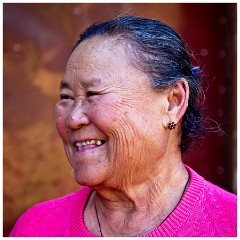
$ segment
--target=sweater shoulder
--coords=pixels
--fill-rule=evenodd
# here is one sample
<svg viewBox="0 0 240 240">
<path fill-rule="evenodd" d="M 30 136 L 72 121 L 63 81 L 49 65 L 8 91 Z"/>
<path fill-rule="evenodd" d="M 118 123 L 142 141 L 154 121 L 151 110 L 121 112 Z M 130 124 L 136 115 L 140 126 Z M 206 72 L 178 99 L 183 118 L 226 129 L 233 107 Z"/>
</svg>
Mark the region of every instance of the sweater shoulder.
<svg viewBox="0 0 240 240">
<path fill-rule="evenodd" d="M 84 188 L 77 191 L 61 197 L 54 199 L 42 202 L 35 205 L 30 208 L 24 213 L 23 213 L 17 221 L 9 237 L 14 236 L 22 237 L 27 236 L 53 236 L 64 235 L 63 231 L 66 229 L 66 225 L 68 224 L 71 208 L 74 203 L 80 199 L 80 201 L 84 199 L 86 192 Z"/>
<path fill-rule="evenodd" d="M 205 200 L 204 201 L 205 209 L 203 217 L 207 222 L 211 222 L 214 227 L 217 236 L 230 237 L 237 236 L 237 196 L 211 183 L 206 180 L 206 187 L 204 193 Z"/>
<path fill-rule="evenodd" d="M 207 202 L 209 202 L 209 204 L 218 205 L 229 207 L 231 208 L 227 210 L 236 210 L 237 202 L 237 197 L 236 195 L 225 190 L 217 186 L 212 183 L 205 180 L 205 189 L 204 194 Z"/>
<path fill-rule="evenodd" d="M 189 229 L 194 228 L 195 233 L 199 236 L 213 236 L 232 237 L 237 235 L 237 196 L 233 194 L 206 180 L 188 167 L 193 182 L 190 186 L 191 190 L 194 194 L 191 195 L 191 199 L 193 196 L 197 196 L 197 200 L 196 205 L 192 209 L 192 213 L 189 218 L 189 224 L 193 227 Z M 192 200 L 189 204 L 191 204 Z"/>
<path fill-rule="evenodd" d="M 215 232 L 215 236 L 232 237 L 237 235 L 237 196 L 205 180 L 205 187 L 204 192 L 202 198 L 202 203 L 200 204 L 202 207 L 202 221 L 205 222 L 205 227 L 211 229 Z"/>
<path fill-rule="evenodd" d="M 52 212 L 56 212 L 59 208 L 59 211 L 66 211 L 68 207 L 69 202 L 73 200 L 74 199 L 77 192 L 76 192 L 63 196 L 53 199 L 38 203 L 34 205 L 25 212 L 25 213 L 20 217 L 25 218 L 31 217 L 34 216 L 36 220 L 37 218 L 35 217 L 39 216 L 43 217 L 51 215 Z"/>
<path fill-rule="evenodd" d="M 216 204 L 216 203 L 236 206 L 237 202 L 237 196 L 234 194 L 229 192 L 210 182 L 206 180 L 192 169 L 190 167 L 186 166 L 191 176 L 191 181 L 195 183 L 192 186 L 194 191 L 198 191 L 199 194 L 202 195 L 204 201 L 210 203 Z"/>
</svg>

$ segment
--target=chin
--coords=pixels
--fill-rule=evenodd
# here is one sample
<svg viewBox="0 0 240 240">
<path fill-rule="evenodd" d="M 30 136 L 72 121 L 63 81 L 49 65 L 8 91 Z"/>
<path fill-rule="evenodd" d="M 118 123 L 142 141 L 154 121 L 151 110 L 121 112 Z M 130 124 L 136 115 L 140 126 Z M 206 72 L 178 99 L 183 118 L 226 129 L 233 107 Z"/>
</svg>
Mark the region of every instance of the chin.
<svg viewBox="0 0 240 240">
<path fill-rule="evenodd" d="M 79 185 L 83 186 L 87 186 L 93 188 L 95 186 L 100 185 L 104 182 L 104 178 L 103 175 L 98 172 L 97 174 L 96 171 L 90 171 L 89 173 L 86 171 L 82 172 L 84 171 L 78 172 L 80 171 L 76 172 L 75 173 L 75 180 Z"/>
<path fill-rule="evenodd" d="M 92 176 L 94 175 L 90 176 L 89 176 L 85 174 L 78 173 L 76 174 L 75 172 L 75 180 L 79 185 L 84 186 L 88 186 L 90 187 L 95 184 L 93 183 L 96 181 L 94 177 Z"/>
</svg>

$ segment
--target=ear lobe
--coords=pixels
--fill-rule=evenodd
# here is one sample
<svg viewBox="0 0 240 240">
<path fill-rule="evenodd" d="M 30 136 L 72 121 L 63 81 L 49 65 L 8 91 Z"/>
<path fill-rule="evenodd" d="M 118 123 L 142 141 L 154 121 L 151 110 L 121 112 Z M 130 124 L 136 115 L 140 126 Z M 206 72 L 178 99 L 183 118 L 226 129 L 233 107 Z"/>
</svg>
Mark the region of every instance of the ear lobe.
<svg viewBox="0 0 240 240">
<path fill-rule="evenodd" d="M 169 104 L 168 109 L 169 118 L 173 121 L 177 123 L 183 116 L 186 110 L 188 105 L 189 93 L 189 88 L 188 83 L 185 78 L 180 78 L 177 83 L 173 86 L 168 95 L 168 100 Z"/>
</svg>

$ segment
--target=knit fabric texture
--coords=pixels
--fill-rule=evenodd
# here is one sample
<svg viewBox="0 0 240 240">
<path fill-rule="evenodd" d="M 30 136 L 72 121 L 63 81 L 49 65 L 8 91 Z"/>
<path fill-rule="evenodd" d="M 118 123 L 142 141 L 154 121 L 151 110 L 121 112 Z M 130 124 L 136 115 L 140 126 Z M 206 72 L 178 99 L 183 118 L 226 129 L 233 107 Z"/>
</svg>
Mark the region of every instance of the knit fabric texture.
<svg viewBox="0 0 240 240">
<path fill-rule="evenodd" d="M 190 175 L 190 182 L 188 188 L 177 206 L 162 224 L 152 231 L 140 237 L 233 237 L 237 236 L 237 199 L 236 195 L 232 194 L 205 180 L 189 167 L 186 167 Z M 83 215 L 85 206 L 91 193 L 92 189 L 84 186 L 82 189 L 63 197 L 41 203 L 34 206 L 25 212 L 17 221 L 9 237 L 97 237 L 89 232 L 84 223 Z"/>
</svg>

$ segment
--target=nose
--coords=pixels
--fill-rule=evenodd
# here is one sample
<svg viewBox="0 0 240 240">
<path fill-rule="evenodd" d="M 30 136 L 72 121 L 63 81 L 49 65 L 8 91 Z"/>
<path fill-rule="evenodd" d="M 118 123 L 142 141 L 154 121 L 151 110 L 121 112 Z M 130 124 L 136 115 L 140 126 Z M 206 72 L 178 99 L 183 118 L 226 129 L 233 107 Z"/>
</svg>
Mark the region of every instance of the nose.
<svg viewBox="0 0 240 240">
<path fill-rule="evenodd" d="M 91 122 L 90 121 L 88 117 L 84 112 L 82 107 L 80 103 L 79 105 L 75 106 L 71 112 L 70 113 L 67 120 L 67 126 L 71 128 L 72 129 L 78 129 L 85 125 L 87 125 Z"/>
</svg>

